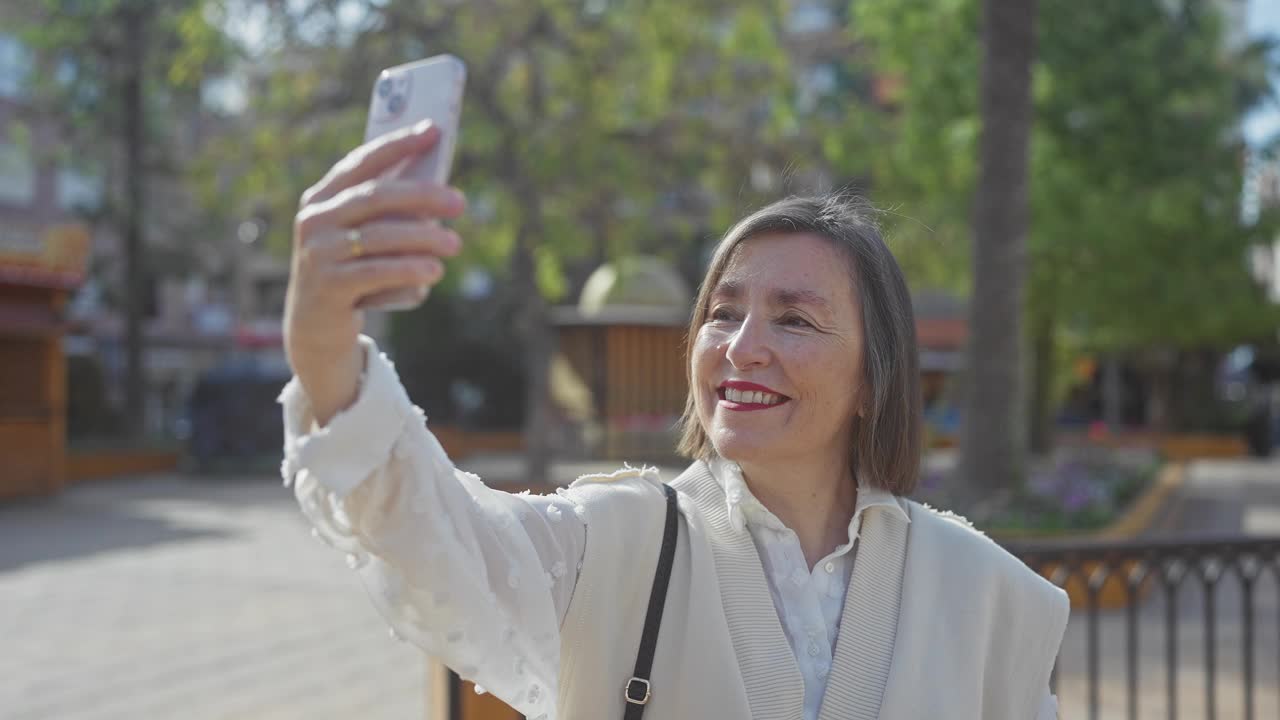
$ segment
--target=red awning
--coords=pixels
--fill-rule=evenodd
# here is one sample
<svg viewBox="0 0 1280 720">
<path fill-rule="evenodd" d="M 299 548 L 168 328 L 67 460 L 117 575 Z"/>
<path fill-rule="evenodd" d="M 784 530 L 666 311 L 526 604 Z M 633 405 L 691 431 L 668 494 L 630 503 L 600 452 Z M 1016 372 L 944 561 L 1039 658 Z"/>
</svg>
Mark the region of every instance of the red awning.
<svg viewBox="0 0 1280 720">
<path fill-rule="evenodd" d="M 917 320 L 917 343 L 921 349 L 940 350 L 958 350 L 963 348 L 967 337 L 967 323 L 962 319 L 921 318 Z"/>
</svg>

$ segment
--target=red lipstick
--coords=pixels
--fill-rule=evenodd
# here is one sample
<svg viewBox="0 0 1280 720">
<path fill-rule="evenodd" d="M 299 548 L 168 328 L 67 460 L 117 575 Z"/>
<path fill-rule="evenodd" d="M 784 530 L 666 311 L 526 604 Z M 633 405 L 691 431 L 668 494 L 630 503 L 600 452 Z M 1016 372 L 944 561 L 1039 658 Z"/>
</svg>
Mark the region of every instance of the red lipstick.
<svg viewBox="0 0 1280 720">
<path fill-rule="evenodd" d="M 717 389 L 717 394 L 719 398 L 719 404 L 726 409 L 736 411 L 749 411 L 766 410 L 778 407 L 789 401 L 788 397 L 766 386 L 746 381 L 731 380 L 723 382 Z M 772 394 L 778 397 L 778 401 L 771 403 L 733 401 L 727 398 L 727 390 L 732 390 L 740 392 L 756 392 Z"/>
</svg>

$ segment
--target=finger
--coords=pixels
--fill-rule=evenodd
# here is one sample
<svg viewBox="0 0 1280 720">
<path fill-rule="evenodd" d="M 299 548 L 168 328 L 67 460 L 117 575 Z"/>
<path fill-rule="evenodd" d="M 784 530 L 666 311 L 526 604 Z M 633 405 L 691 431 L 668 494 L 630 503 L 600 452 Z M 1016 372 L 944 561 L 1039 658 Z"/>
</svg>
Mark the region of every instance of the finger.
<svg viewBox="0 0 1280 720">
<path fill-rule="evenodd" d="M 461 239 L 454 230 L 429 221 L 382 221 L 365 224 L 358 228 L 362 257 L 424 254 L 445 257 L 454 257 L 461 249 Z M 344 261 L 352 258 L 352 241 L 346 229 L 336 229 L 324 234 L 308 245 L 311 252 L 322 254 L 325 258 Z"/>
<path fill-rule="evenodd" d="M 361 298 L 380 291 L 424 285 L 435 285 L 444 275 L 444 265 L 440 259 L 427 256 L 404 256 L 366 258 L 333 265 L 331 280 L 337 291 L 342 293 L 352 305 Z"/>
<path fill-rule="evenodd" d="M 355 148 L 334 165 L 319 182 L 302 195 L 302 204 L 306 205 L 328 199 L 344 190 L 377 177 L 408 156 L 427 151 L 440 139 L 440 129 L 428 120 L 410 127 L 386 134 Z"/>
<path fill-rule="evenodd" d="M 429 219 L 458 217 L 465 208 L 465 200 L 460 192 L 450 187 L 434 183 L 408 180 L 386 179 L 366 181 L 343 191 L 329 200 L 310 207 L 304 212 L 309 215 L 308 224 L 335 227 L 354 227 L 390 216 Z"/>
</svg>

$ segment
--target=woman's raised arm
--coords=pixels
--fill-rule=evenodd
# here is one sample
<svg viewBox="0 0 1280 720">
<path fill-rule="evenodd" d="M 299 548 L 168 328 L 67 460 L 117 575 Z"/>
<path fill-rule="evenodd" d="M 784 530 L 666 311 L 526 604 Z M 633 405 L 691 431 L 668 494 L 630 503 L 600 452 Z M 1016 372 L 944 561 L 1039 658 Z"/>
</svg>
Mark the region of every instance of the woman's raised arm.
<svg viewBox="0 0 1280 720">
<path fill-rule="evenodd" d="M 303 196 L 294 229 L 293 255 L 284 323 L 286 352 L 295 375 L 280 395 L 285 418 L 285 457 L 282 472 L 319 538 L 344 552 L 397 637 L 410 641 L 532 718 L 553 714 L 559 661 L 559 627 L 572 595 L 585 545 L 586 525 L 570 497 L 514 495 L 487 488 L 477 477 L 458 471 L 425 425 L 425 414 L 410 401 L 392 365 L 364 335 L 360 298 L 400 287 L 435 284 L 444 273 L 443 259 L 458 253 L 460 238 L 434 221 L 459 215 L 465 206 L 460 193 L 440 185 L 385 177 L 385 171 L 412 154 L 429 150 L 439 133 L 423 126 L 365 144 L 348 155 Z"/>
</svg>

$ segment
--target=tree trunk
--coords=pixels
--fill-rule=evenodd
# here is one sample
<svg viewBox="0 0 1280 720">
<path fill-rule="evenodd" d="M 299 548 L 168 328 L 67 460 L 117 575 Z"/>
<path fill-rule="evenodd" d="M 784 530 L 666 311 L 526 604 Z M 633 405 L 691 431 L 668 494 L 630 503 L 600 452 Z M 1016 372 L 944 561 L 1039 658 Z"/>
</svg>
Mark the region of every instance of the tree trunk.
<svg viewBox="0 0 1280 720">
<path fill-rule="evenodd" d="M 1196 348 L 1179 352 L 1172 394 L 1169 399 L 1172 403 L 1172 411 L 1170 415 L 1170 429 L 1180 432 L 1222 432 L 1228 429 L 1223 424 L 1223 416 L 1215 409 L 1219 406 L 1215 388 L 1215 373 L 1221 358 L 1221 354 L 1205 348 Z"/>
<path fill-rule="evenodd" d="M 144 225 L 145 173 L 144 161 L 145 113 L 143 81 L 145 54 L 147 12 L 136 3 L 124 3 L 118 18 L 124 29 L 123 64 L 121 100 L 123 104 L 126 201 L 123 234 L 125 249 L 125 398 L 126 430 L 130 437 L 138 438 L 146 431 L 145 402 L 146 380 L 143 352 L 143 320 L 146 290 L 150 285 L 146 282 Z"/>
<path fill-rule="evenodd" d="M 1025 436 L 1022 411 L 1021 318 L 1028 216 L 1028 145 L 1032 111 L 1030 84 L 1035 48 L 1035 0 L 984 0 L 982 37 L 984 48 L 980 99 L 983 123 L 979 151 L 979 175 L 974 202 L 972 259 L 974 284 L 969 310 L 969 353 L 959 469 L 962 481 L 974 493 L 1015 487 L 1021 481 L 1025 460 Z"/>
<path fill-rule="evenodd" d="M 1030 410 L 1030 443 L 1032 452 L 1037 455 L 1047 455 L 1052 448 L 1053 412 L 1053 379 L 1055 371 L 1055 345 L 1054 341 L 1055 323 L 1052 310 L 1040 314 L 1037 318 L 1033 330 L 1033 355 L 1032 396 Z"/>
<path fill-rule="evenodd" d="M 1149 429 L 1158 432 L 1168 432 L 1172 426 L 1170 422 L 1172 386 L 1171 374 L 1168 370 L 1161 368 L 1151 372 L 1149 376 L 1149 389 L 1146 406 L 1146 418 Z"/>
<path fill-rule="evenodd" d="M 1170 348 L 1152 348 L 1144 353 L 1143 371 L 1146 382 L 1145 423 L 1148 429 L 1157 432 L 1168 432 L 1171 428 L 1170 417 L 1172 409 L 1173 378 L 1176 367 L 1176 353 Z"/>
<path fill-rule="evenodd" d="M 541 484 L 547 481 L 551 455 L 549 430 L 552 419 L 549 389 L 549 370 L 554 341 L 545 302 L 537 285 L 533 241 L 528 235 L 533 231 L 526 225 L 513 256 L 513 274 L 522 291 L 523 306 L 519 325 L 524 339 L 526 378 L 526 397 L 523 433 L 526 449 L 526 481 L 532 484 Z"/>
<path fill-rule="evenodd" d="M 1124 400 L 1125 392 L 1123 383 L 1121 363 L 1119 356 L 1107 355 L 1102 360 L 1102 412 L 1104 422 L 1111 431 L 1119 431 L 1125 425 L 1124 406 Z"/>
<path fill-rule="evenodd" d="M 552 403 L 549 388 L 551 359 L 556 344 L 546 302 L 538 286 L 535 249 L 544 239 L 545 231 L 539 185 L 532 175 L 515 161 L 516 137 L 508 135 L 507 142 L 516 171 L 512 176 L 518 189 L 522 218 L 513 260 L 521 270 L 517 280 L 524 289 L 523 326 L 528 376 L 524 433 L 526 445 L 526 479 L 531 484 L 547 483 L 551 456 Z M 546 91 L 543 85 L 546 79 L 541 70 L 536 53 L 530 52 L 530 73 L 533 79 L 529 86 L 528 107 L 529 116 L 536 122 L 546 117 Z M 539 24 L 547 19 L 541 14 L 534 22 Z"/>
</svg>

